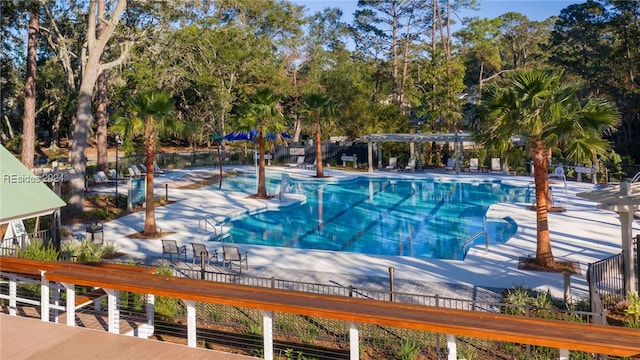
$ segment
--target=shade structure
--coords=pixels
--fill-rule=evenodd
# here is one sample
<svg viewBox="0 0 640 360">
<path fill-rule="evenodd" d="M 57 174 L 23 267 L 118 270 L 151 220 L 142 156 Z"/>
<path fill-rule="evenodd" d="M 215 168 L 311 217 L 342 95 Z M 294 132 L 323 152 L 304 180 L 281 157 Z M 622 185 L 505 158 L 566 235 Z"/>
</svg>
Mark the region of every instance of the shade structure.
<svg viewBox="0 0 640 360">
<path fill-rule="evenodd" d="M 239 140 L 252 141 L 256 138 L 257 134 L 257 130 L 251 130 L 248 132 L 243 131 L 233 132 L 228 134 L 223 137 L 228 141 L 237 141 Z M 268 133 L 265 135 L 265 139 L 270 140 L 276 140 L 277 136 L 273 133 Z M 293 137 L 285 132 L 281 132 L 280 137 L 284 139 L 290 139 Z"/>
</svg>

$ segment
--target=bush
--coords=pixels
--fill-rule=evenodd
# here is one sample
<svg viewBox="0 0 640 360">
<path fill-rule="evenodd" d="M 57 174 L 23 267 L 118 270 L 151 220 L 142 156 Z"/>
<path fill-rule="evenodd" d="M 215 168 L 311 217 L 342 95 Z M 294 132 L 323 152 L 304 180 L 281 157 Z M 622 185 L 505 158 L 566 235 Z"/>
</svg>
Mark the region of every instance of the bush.
<svg viewBox="0 0 640 360">
<path fill-rule="evenodd" d="M 46 247 L 41 240 L 37 239 L 32 239 L 24 249 L 18 251 L 17 257 L 19 258 L 36 260 L 47 261 L 57 261 L 58 257 L 58 253 L 51 242 Z"/>
</svg>

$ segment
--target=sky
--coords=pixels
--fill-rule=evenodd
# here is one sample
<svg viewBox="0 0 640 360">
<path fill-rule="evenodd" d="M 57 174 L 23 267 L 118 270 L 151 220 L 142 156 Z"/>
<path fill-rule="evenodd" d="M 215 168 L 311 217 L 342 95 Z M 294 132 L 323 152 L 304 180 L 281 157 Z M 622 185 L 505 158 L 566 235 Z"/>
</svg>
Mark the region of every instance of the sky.
<svg viewBox="0 0 640 360">
<path fill-rule="evenodd" d="M 522 13 L 531 20 L 536 21 L 542 21 L 553 15 L 559 15 L 561 10 L 572 4 L 581 3 L 585 0 L 575 0 L 571 1 L 559 0 L 479 0 L 480 11 L 474 11 L 466 10 L 459 17 L 468 17 L 494 18 L 511 11 Z M 307 16 L 329 7 L 337 7 L 342 9 L 345 17 L 344 21 L 351 22 L 353 13 L 357 8 L 357 0 L 289 0 L 293 3 L 306 6 L 308 9 Z"/>
</svg>

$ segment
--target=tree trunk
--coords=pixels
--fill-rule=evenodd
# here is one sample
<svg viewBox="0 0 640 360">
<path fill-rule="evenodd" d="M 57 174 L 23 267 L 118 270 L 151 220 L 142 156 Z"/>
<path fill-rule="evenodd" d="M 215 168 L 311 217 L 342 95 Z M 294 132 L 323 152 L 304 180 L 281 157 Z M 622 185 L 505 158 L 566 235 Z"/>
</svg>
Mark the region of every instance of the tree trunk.
<svg viewBox="0 0 640 360">
<path fill-rule="evenodd" d="M 24 96 L 23 133 L 21 159 L 22 163 L 29 169 L 33 169 L 34 165 L 35 137 L 36 96 L 36 77 L 37 55 L 37 38 L 39 31 L 39 26 L 38 9 L 37 5 L 33 5 L 29 12 L 28 44 L 27 55 L 27 70 L 24 91 Z"/>
<path fill-rule="evenodd" d="M 316 177 L 320 178 L 324 177 L 322 153 L 321 132 L 321 126 L 319 120 L 315 125 L 316 129 L 315 130 L 315 141 L 316 163 Z"/>
<path fill-rule="evenodd" d="M 547 169 L 548 165 L 546 152 L 542 144 L 536 144 L 532 150 L 532 158 L 534 166 L 535 193 L 536 197 L 536 222 L 537 236 L 536 263 L 541 266 L 548 267 L 553 267 L 555 263 L 551 247 L 548 223 L 548 205 L 547 200 L 549 184 L 548 173 Z"/>
<path fill-rule="evenodd" d="M 146 150 L 146 162 L 147 172 L 146 176 L 145 217 L 145 221 L 143 233 L 145 235 L 153 235 L 157 233 L 155 217 L 154 190 L 153 184 L 154 182 L 154 170 L 155 140 L 153 129 L 153 124 L 151 124 L 153 118 L 149 116 L 145 121 L 145 138 L 147 139 Z"/>
<path fill-rule="evenodd" d="M 257 194 L 256 194 L 258 198 L 267 198 L 266 183 L 265 160 L 265 140 L 263 134 L 263 130 L 261 125 L 257 131 L 258 153 L 258 185 Z"/>
<path fill-rule="evenodd" d="M 97 143 L 97 167 L 99 170 L 106 171 L 108 167 L 108 155 L 107 132 L 107 117 L 106 76 L 103 70 L 99 75 L 97 81 L 97 99 L 98 101 L 96 109 L 97 135 L 96 133 Z M 103 18 L 105 11 L 105 0 L 98 0 L 98 14 L 99 18 Z M 105 27 L 105 23 L 101 21 L 97 23 L 96 32 L 97 36 L 100 37 Z M 104 64 L 104 50 L 100 56 L 99 63 Z"/>
<path fill-rule="evenodd" d="M 91 105 L 92 93 L 97 77 L 97 73 L 85 72 L 83 75 L 83 79 L 78 99 L 78 104 L 72 141 L 69 153 L 71 167 L 75 169 L 81 175 L 71 179 L 70 183 L 69 192 L 68 207 L 71 212 L 82 212 L 84 208 L 85 175 L 86 169 L 86 147 L 92 118 L 91 113 Z"/>
</svg>

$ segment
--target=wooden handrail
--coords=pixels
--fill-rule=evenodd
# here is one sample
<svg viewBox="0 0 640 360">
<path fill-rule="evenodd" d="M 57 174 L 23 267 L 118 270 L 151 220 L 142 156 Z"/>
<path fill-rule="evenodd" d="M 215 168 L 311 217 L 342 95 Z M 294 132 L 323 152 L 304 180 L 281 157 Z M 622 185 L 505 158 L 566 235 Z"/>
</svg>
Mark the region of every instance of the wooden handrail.
<svg viewBox="0 0 640 360">
<path fill-rule="evenodd" d="M 502 341 L 627 357 L 640 355 L 640 330 L 634 329 L 500 314 L 442 308 L 336 296 L 311 294 L 292 291 L 156 275 L 145 273 L 111 269 L 107 271 L 86 271 L 77 267 L 60 267 L 49 271 L 45 274 L 49 281 L 54 281 L 177 298 L 185 300 L 199 301 L 271 311 L 336 319 L 356 323 L 366 323 Z M 11 272 L 12 265 L 6 262 L 0 260 L 0 271 Z"/>
<path fill-rule="evenodd" d="M 86 271 L 96 271 L 100 272 L 117 271 L 126 271 L 153 274 L 157 272 L 157 268 L 149 267 L 132 266 L 124 264 L 118 264 L 95 262 L 70 262 L 48 261 L 43 261 L 17 258 L 13 257 L 0 256 L 0 269 L 8 269 L 6 271 L 23 275 L 40 276 L 40 271 L 50 271 L 62 268 L 73 268 Z"/>
</svg>

